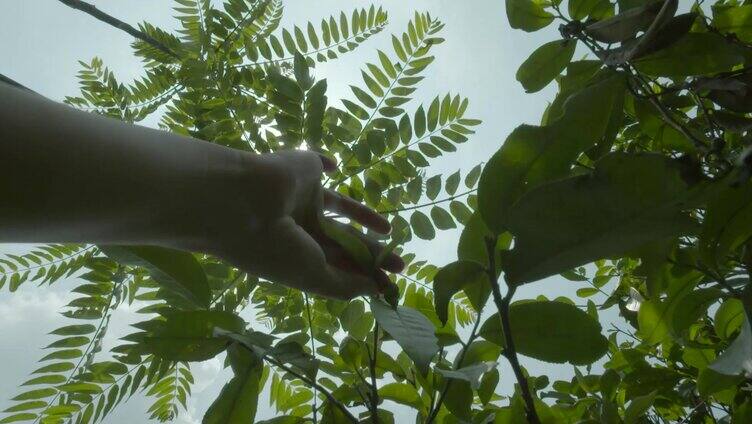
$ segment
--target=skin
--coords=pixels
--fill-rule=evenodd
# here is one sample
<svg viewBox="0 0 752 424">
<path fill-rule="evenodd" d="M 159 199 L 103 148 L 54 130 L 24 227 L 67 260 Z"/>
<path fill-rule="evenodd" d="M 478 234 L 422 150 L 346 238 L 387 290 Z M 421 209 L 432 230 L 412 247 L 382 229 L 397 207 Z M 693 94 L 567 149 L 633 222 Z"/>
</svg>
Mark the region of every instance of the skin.
<svg viewBox="0 0 752 424">
<path fill-rule="evenodd" d="M 295 288 L 325 296 L 344 299 L 383 292 L 390 283 L 384 270 L 399 272 L 404 265 L 398 256 L 390 254 L 377 270 L 361 270 L 340 246 L 325 236 L 319 225 L 325 211 L 331 211 L 384 235 L 391 230 L 387 220 L 362 204 L 322 187 L 322 174 L 336 169 L 336 162 L 310 151 L 287 151 L 257 155 L 159 130 L 155 130 L 80 111 L 8 85 L 0 84 L 0 207 L 0 242 L 35 243 L 81 243 L 160 246 L 215 255 L 253 275 Z M 375 255 L 382 249 L 381 245 L 348 225 Z"/>
</svg>

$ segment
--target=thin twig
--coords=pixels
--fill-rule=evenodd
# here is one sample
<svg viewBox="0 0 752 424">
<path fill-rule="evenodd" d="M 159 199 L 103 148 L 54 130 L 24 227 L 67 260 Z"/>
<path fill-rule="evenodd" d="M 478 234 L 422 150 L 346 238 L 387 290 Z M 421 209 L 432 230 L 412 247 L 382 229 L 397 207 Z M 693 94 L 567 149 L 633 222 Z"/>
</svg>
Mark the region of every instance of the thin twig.
<svg viewBox="0 0 752 424">
<path fill-rule="evenodd" d="M 116 18 L 99 10 L 93 5 L 80 0 L 58 0 L 62 3 L 72 8 L 86 13 L 99 20 L 123 31 L 134 37 L 151 45 L 161 51 L 177 59 L 181 59 L 178 55 L 166 46 L 147 34 Z"/>
<path fill-rule="evenodd" d="M 469 347 L 478 336 L 478 330 L 481 319 L 482 308 L 478 313 L 472 330 L 467 342 L 463 344 L 463 347 L 456 362 L 456 367 L 461 367 L 465 356 L 469 348 Z M 445 379 L 444 387 L 437 400 L 435 405 L 429 415 L 428 419 L 426 420 L 426 424 L 431 424 L 436 418 L 440 410 L 445 397 L 448 392 L 453 380 L 451 379 Z"/>
<path fill-rule="evenodd" d="M 509 306 L 517 287 L 510 285 L 506 294 L 502 299 L 500 292 L 497 273 L 496 275 L 495 255 L 496 237 L 487 239 L 487 249 L 489 261 L 489 265 L 488 270 L 494 301 L 498 309 L 504 337 L 505 341 L 505 346 L 502 354 L 507 358 L 513 370 L 519 386 L 525 405 L 527 419 L 530 424 L 540 424 L 540 420 L 535 409 L 535 404 L 529 388 L 527 379 L 518 360 L 514 343 L 512 336 L 509 313 Z"/>
</svg>

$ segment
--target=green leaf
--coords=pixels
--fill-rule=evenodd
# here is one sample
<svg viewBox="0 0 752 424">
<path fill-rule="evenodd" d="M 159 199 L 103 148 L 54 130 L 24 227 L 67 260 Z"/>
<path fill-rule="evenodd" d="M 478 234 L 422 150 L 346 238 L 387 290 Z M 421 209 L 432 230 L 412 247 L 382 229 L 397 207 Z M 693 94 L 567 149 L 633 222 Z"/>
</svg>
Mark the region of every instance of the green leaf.
<svg viewBox="0 0 752 424">
<path fill-rule="evenodd" d="M 542 89 L 546 86 L 563 71 L 570 62 L 575 51 L 576 44 L 576 40 L 558 40 L 547 43 L 536 49 L 528 59 L 521 65 L 516 74 L 516 78 L 522 85 L 528 93 L 536 92 Z"/>
<path fill-rule="evenodd" d="M 160 286 L 173 293 L 184 298 L 200 308 L 208 308 L 211 299 L 211 295 L 206 276 L 201 266 L 194 256 L 187 252 L 159 247 L 147 246 L 98 246 L 106 255 L 126 265 L 139 266 L 145 268 Z"/>
<path fill-rule="evenodd" d="M 695 226 L 694 221 L 684 212 L 689 194 L 687 184 L 680 178 L 680 169 L 677 163 L 659 154 L 636 154 L 612 153 L 597 162 L 593 173 L 569 178 L 543 185 L 531 191 L 516 203 L 510 212 L 509 229 L 515 236 L 515 248 L 504 258 L 507 265 L 506 281 L 512 284 L 521 284 L 538 280 L 599 259 L 621 255 L 649 242 L 692 232 Z M 598 207 L 593 207 L 592 199 L 599 199 Z"/>
<path fill-rule="evenodd" d="M 427 115 L 427 127 L 429 131 L 434 131 L 438 125 L 439 117 L 440 106 L 440 102 L 437 96 L 431 103 L 428 110 Z"/>
<path fill-rule="evenodd" d="M 480 378 L 487 372 L 496 369 L 497 363 L 489 361 L 487 362 L 482 362 L 455 370 L 448 370 L 439 368 L 435 368 L 435 371 L 447 378 L 461 380 L 469 382 L 472 389 L 475 390 L 479 389 L 480 385 Z"/>
<path fill-rule="evenodd" d="M 548 12 L 544 10 L 543 6 L 539 2 L 532 0 L 506 0 L 506 9 L 507 17 L 511 27 L 515 29 L 521 29 L 528 32 L 532 32 L 545 27 L 553 21 L 554 16 Z"/>
<path fill-rule="evenodd" d="M 596 40 L 605 43 L 617 43 L 634 38 L 639 32 L 647 30 L 656 18 L 664 2 L 662 1 L 651 1 L 646 4 L 623 11 L 616 16 L 593 23 L 589 25 L 585 28 L 585 32 Z"/>
<path fill-rule="evenodd" d="M 480 385 L 478 389 L 478 395 L 481 401 L 484 405 L 488 404 L 491 400 L 494 394 L 499 381 L 500 377 L 498 369 L 494 369 L 484 374 L 482 378 L 481 377 Z"/>
<path fill-rule="evenodd" d="M 638 422 L 652 406 L 657 395 L 657 391 L 653 391 L 646 395 L 634 398 L 626 408 L 624 420 L 625 424 L 634 424 Z"/>
<path fill-rule="evenodd" d="M 446 191 L 450 196 L 455 194 L 460 182 L 460 175 L 459 171 L 457 171 L 451 175 L 446 179 L 445 186 Z"/>
<path fill-rule="evenodd" d="M 724 187 L 708 204 L 699 243 L 702 260 L 709 266 L 716 267 L 726 262 L 726 256 L 752 235 L 752 183 L 748 182 L 738 187 Z"/>
<path fill-rule="evenodd" d="M 571 96 L 565 104 L 563 115 L 543 127 L 524 125 L 517 127 L 485 166 L 478 187 L 478 208 L 489 229 L 497 234 L 504 232 L 508 223 L 510 208 L 524 193 L 544 182 L 567 174 L 578 156 L 601 139 L 606 132 L 610 116 L 622 110 L 625 87 L 623 77 L 614 76 L 584 88 Z"/>
<path fill-rule="evenodd" d="M 752 331 L 747 313 L 743 314 L 743 320 L 740 333 L 727 349 L 708 367 L 718 373 L 726 375 L 735 376 L 745 372 L 747 373 L 752 372 L 752 363 L 749 362 L 752 357 Z"/>
<path fill-rule="evenodd" d="M 432 240 L 435 236 L 435 230 L 429 218 L 423 213 L 419 211 L 415 211 L 411 216 L 410 221 L 411 226 L 415 235 L 420 238 L 426 240 Z"/>
<path fill-rule="evenodd" d="M 441 189 L 441 175 L 436 175 L 431 177 L 426 180 L 426 196 L 431 200 L 435 200 Z"/>
<path fill-rule="evenodd" d="M 362 270 L 370 270 L 374 262 L 374 259 L 369 249 L 359 237 L 355 235 L 351 229 L 347 225 L 328 219 L 320 220 L 321 227 L 325 235 L 342 247 L 356 263 L 360 266 Z"/>
<path fill-rule="evenodd" d="M 400 138 L 403 144 L 408 144 L 412 137 L 412 128 L 408 114 L 404 114 L 401 118 L 399 124 L 399 128 Z"/>
<path fill-rule="evenodd" d="M 445 230 L 456 228 L 456 224 L 454 222 L 451 215 L 445 210 L 437 206 L 433 206 L 430 213 L 431 218 L 438 229 Z"/>
<path fill-rule="evenodd" d="M 65 336 L 69 336 L 84 335 L 92 333 L 96 330 L 96 327 L 90 324 L 84 324 L 80 325 L 72 325 L 59 328 L 51 332 L 50 334 Z"/>
<path fill-rule="evenodd" d="M 299 86 L 305 91 L 312 87 L 313 81 L 309 73 L 309 67 L 307 62 L 305 58 L 301 53 L 296 51 L 294 57 L 294 66 L 293 66 L 295 78 Z"/>
<path fill-rule="evenodd" d="M 436 313 L 443 325 L 446 325 L 448 318 L 448 306 L 452 296 L 458 292 L 468 287 L 476 286 L 482 286 L 485 290 L 485 299 L 487 300 L 490 290 L 490 286 L 485 269 L 482 265 L 474 261 L 460 260 L 449 264 L 445 266 L 438 272 L 434 278 L 434 301 Z"/>
<path fill-rule="evenodd" d="M 752 5 L 733 5 L 729 4 L 723 5 L 719 4 L 712 6 L 713 17 L 712 24 L 719 31 L 725 33 L 733 33 L 740 39 L 749 42 L 752 38 Z"/>
<path fill-rule="evenodd" d="M 418 137 L 422 137 L 426 130 L 426 119 L 425 112 L 421 104 L 416 111 L 415 116 L 413 121 L 415 134 Z"/>
<path fill-rule="evenodd" d="M 700 395 L 705 398 L 717 393 L 734 387 L 744 379 L 744 377 L 740 375 L 735 375 L 731 376 L 715 372 L 712 368 L 703 368 L 699 373 L 697 380 L 697 389 Z"/>
<path fill-rule="evenodd" d="M 736 65 L 744 62 L 744 57 L 740 49 L 720 36 L 712 33 L 688 33 L 678 41 L 667 48 L 637 60 L 635 65 L 639 71 L 652 75 L 676 78 L 680 78 L 689 76 L 706 75 L 728 70 Z"/>
<path fill-rule="evenodd" d="M 482 164 L 479 164 L 474 167 L 466 174 L 464 181 L 465 186 L 469 189 L 471 189 L 475 187 L 481 174 L 482 168 Z"/>
<path fill-rule="evenodd" d="M 585 365 L 593 363 L 607 352 L 608 342 L 601 332 L 600 323 L 585 312 L 570 304 L 554 301 L 521 301 L 510 304 L 510 323 L 514 342 L 518 353 L 547 362 L 560 363 L 568 362 L 574 365 Z M 498 312 L 487 319 L 479 331 L 482 337 L 501 346 L 505 345 Z"/>
<path fill-rule="evenodd" d="M 144 346 L 147 351 L 161 358 L 174 361 L 200 361 L 210 359 L 226 349 L 227 340 L 215 334 L 215 328 L 242 334 L 246 323 L 239 317 L 232 313 L 219 311 L 188 311 L 168 310 L 161 313 L 166 319 L 162 321 L 154 321 L 155 326 L 151 334 L 143 339 Z"/>
<path fill-rule="evenodd" d="M 207 410 L 202 422 L 204 424 L 242 424 L 253 422 L 256 414 L 259 394 L 261 387 L 260 383 L 263 370 L 263 362 L 250 351 L 237 344 L 233 344 L 227 349 L 234 376 L 223 388 L 218 397 Z"/>
<path fill-rule="evenodd" d="M 744 318 L 744 309 L 741 300 L 730 298 L 725 300 L 717 310 L 714 316 L 713 323 L 715 329 L 716 335 L 725 340 L 729 339 L 741 326 Z"/>
<path fill-rule="evenodd" d="M 27 391 L 16 396 L 11 399 L 15 401 L 32 400 L 41 399 L 45 398 L 50 397 L 58 393 L 57 390 L 50 388 L 44 388 L 42 389 L 38 389 Z"/>
<path fill-rule="evenodd" d="M 378 392 L 379 396 L 384 399 L 415 408 L 419 410 L 424 409 L 425 407 L 422 402 L 420 395 L 416 389 L 416 388 L 411 385 L 404 383 L 390 383 L 383 386 L 379 387 Z"/>
<path fill-rule="evenodd" d="M 404 62 L 407 60 L 407 56 L 399 40 L 396 36 L 392 35 L 392 41 L 394 50 L 399 59 Z"/>
<path fill-rule="evenodd" d="M 31 421 L 36 419 L 38 415 L 31 413 L 19 413 L 17 414 L 11 415 L 0 420 L 0 424 L 4 424 L 17 422 L 24 421 Z"/>
<path fill-rule="evenodd" d="M 407 355 L 411 358 L 420 372 L 425 375 L 433 358 L 439 350 L 438 341 L 434 333 L 434 326 L 424 315 L 414 309 L 401 306 L 394 309 L 385 303 L 377 299 L 371 299 L 371 309 L 377 322 L 402 348 Z"/>
</svg>

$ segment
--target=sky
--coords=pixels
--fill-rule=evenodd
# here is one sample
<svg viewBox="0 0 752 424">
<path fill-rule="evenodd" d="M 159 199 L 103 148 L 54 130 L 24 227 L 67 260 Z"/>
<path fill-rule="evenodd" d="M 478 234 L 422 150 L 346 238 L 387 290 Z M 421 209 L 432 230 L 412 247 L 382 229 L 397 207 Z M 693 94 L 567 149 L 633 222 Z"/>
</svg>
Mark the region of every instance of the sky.
<svg viewBox="0 0 752 424">
<path fill-rule="evenodd" d="M 448 175 L 459 168 L 465 173 L 478 163 L 486 161 L 497 150 L 514 127 L 523 123 L 536 124 L 555 93 L 553 85 L 536 94 L 526 94 L 515 78 L 516 69 L 538 45 L 559 38 L 556 22 L 543 30 L 530 34 L 509 28 L 502 0 L 420 0 L 408 1 L 382 0 L 374 3 L 389 12 L 389 24 L 385 30 L 363 43 L 361 47 L 335 61 L 317 65 L 315 76 L 328 79 L 328 100 L 336 104 L 340 98 L 351 98 L 348 84 L 362 84 L 360 69 L 367 62 L 377 62 L 376 48 L 392 53 L 390 33 L 401 34 L 415 10 L 429 12 L 447 25 L 441 35 L 447 41 L 431 51 L 436 57 L 416 95 L 425 105 L 438 94 L 458 93 L 471 99 L 466 116 L 483 120 L 475 135 L 455 152 L 438 159 L 428 173 Z M 100 57 L 121 81 L 130 81 L 143 73 L 140 61 L 132 55 L 130 36 L 53 0 L 3 1 L 0 23 L 0 72 L 55 101 L 78 93 L 75 75 L 79 68 L 78 60 L 88 61 L 95 56 Z M 59 312 L 71 297 L 67 292 L 77 284 L 75 277 L 40 288 L 29 282 L 14 293 L 0 288 L 0 410 L 5 409 L 44 352 L 40 348 L 52 341 L 46 333 L 64 324 Z M 146 21 L 168 30 L 176 28 L 177 22 L 172 17 L 172 0 L 101 0 L 92 2 L 103 11 L 131 24 Z M 221 359 L 215 359 L 192 367 L 196 382 L 187 412 L 183 412 L 176 422 L 184 424 L 200 422 L 203 413 L 231 375 L 221 367 Z M 368 7 L 371 3 L 363 1 L 306 0 L 286 0 L 281 28 L 318 21 L 343 9 L 347 15 L 356 7 Z M 412 243 L 408 249 L 439 266 L 456 260 L 457 231 L 443 231 L 433 241 Z M 555 277 L 527 285 L 517 292 L 516 299 L 531 298 L 541 294 L 551 298 L 564 294 L 576 300 L 575 290 L 584 286 Z M 135 417 L 146 417 L 147 399 L 136 396 L 105 419 L 106 423 L 133 423 Z M 114 316 L 104 347 L 106 352 L 137 318 L 133 310 L 123 306 Z M 572 374 L 571 367 L 549 365 L 523 357 L 522 363 L 534 374 L 546 373 L 555 378 L 569 378 Z M 497 393 L 510 393 L 514 380 L 510 368 L 504 362 L 499 367 L 502 377 Z M 22 245 L 0 245 L 0 253 L 22 253 L 32 247 Z M 270 418 L 277 414 L 262 397 L 258 418 Z M 607 320 L 616 320 L 616 315 L 613 310 L 604 313 Z M 605 299 L 600 295 L 592 300 L 599 304 Z M 398 417 L 410 418 L 399 411 Z"/>
</svg>

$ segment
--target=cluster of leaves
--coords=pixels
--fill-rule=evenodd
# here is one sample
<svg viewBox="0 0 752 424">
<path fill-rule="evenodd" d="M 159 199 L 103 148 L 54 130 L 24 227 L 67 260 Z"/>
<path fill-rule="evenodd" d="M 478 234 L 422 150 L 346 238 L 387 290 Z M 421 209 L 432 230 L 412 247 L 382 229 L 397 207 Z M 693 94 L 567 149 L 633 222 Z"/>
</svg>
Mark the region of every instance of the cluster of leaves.
<svg viewBox="0 0 752 424">
<path fill-rule="evenodd" d="M 533 32 L 560 20 L 561 39 L 543 44 L 518 68 L 517 79 L 528 92 L 539 91 L 555 80 L 559 89 L 538 126 L 523 125 L 514 130 L 484 168 L 478 188 L 478 214 L 486 232 L 488 258 L 484 269 L 503 273 L 508 288 L 506 296 L 494 295 L 500 314 L 482 325 L 480 337 L 494 336 L 511 363 L 519 384 L 509 405 L 496 411 L 496 422 L 519 419 L 535 422 L 746 422 L 750 420 L 749 371 L 751 251 L 750 198 L 750 77 L 751 5 L 721 1 L 708 7 L 695 3 L 689 12 L 677 15 L 678 1 L 574 1 L 544 3 L 528 0 L 506 0 L 507 14 L 512 27 Z M 579 297 L 605 296 L 600 306 L 591 300 L 580 310 L 568 299 L 510 302 L 518 286 L 556 275 L 589 285 L 576 291 Z M 516 364 L 515 352 L 545 361 L 587 365 L 586 371 L 576 368 L 572 380 L 554 382 L 551 388 Z M 462 260 L 439 271 L 448 274 L 445 299 L 457 290 L 471 290 L 478 285 L 467 278 L 453 278 L 456 273 L 482 275 L 484 268 Z M 600 335 L 598 312 L 617 307 L 622 319 L 607 339 Z M 593 373 L 592 362 L 607 354 L 600 374 Z M 573 60 L 578 47 L 589 51 L 590 58 Z"/>
<path fill-rule="evenodd" d="M 133 123 L 154 115 L 162 128 L 253 153 L 306 147 L 339 159 L 341 166 L 324 184 L 379 210 L 392 221 L 395 231 L 391 244 L 409 265 L 403 274 L 393 276 L 400 305 L 395 309 L 378 299 L 356 299 L 350 302 L 314 297 L 247 274 L 213 257 L 146 246 L 50 246 L 3 260 L 13 290 L 26 279 L 50 281 L 76 273 L 84 282 L 72 291 L 78 294 L 62 314 L 73 321 L 58 329 L 39 370 L 34 371 L 0 422 L 100 422 L 118 405 L 136 394 L 154 399 L 147 415 L 159 421 L 171 420 L 186 406 L 193 380 L 189 364 L 223 354 L 234 375 L 204 416 L 205 423 L 254 422 L 259 393 L 268 389 L 271 403 L 282 415 L 273 422 L 353 422 L 364 420 L 390 421 L 392 414 L 380 405 L 386 400 L 408 405 L 428 418 L 441 376 L 431 370 L 440 348 L 460 344 L 457 328 L 477 322 L 479 304 L 465 295 L 447 303 L 446 326 L 435 314 L 431 284 L 439 268 L 396 246 L 413 238 L 433 239 L 437 231 L 453 229 L 467 222 L 476 207 L 475 189 L 481 172 L 480 166 L 444 175 L 425 176 L 432 160 L 457 150 L 457 145 L 467 142 L 480 121 L 467 117 L 468 100 L 458 95 L 420 96 L 432 100 L 424 107 L 412 99 L 434 58 L 432 51 L 441 43 L 442 22 L 426 13 L 416 13 L 404 32 L 392 37 L 392 52 L 378 51 L 373 62 L 365 64 L 361 82 L 352 84 L 353 99 L 334 103 L 326 96 L 327 80 L 314 78 L 316 64 L 349 52 L 386 27 L 387 13 L 373 6 L 287 29 L 277 29 L 283 11 L 280 0 L 227 0 L 221 10 L 205 0 L 175 0 L 180 28 L 175 35 L 148 23 L 139 24 L 133 52 L 144 61 L 144 75 L 131 83 L 123 83 L 97 58 L 80 65 L 81 95 L 65 99 L 72 106 Z M 145 318 L 109 352 L 102 352 L 102 342 L 119 305 L 135 306 Z M 256 322 L 251 326 L 237 316 L 245 307 L 254 309 Z M 402 349 L 384 348 L 393 339 Z"/>
</svg>

